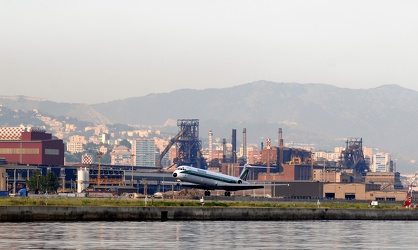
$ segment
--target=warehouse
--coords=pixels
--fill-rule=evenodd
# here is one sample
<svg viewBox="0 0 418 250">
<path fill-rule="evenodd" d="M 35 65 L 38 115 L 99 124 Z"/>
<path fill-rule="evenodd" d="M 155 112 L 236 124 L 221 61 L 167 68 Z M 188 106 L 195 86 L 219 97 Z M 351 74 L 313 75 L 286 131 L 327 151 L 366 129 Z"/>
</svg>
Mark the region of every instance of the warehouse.
<svg viewBox="0 0 418 250">
<path fill-rule="evenodd" d="M 64 144 L 62 140 L 58 139 L 53 139 L 51 134 L 47 133 L 44 128 L 30 127 L 0 127 L 0 157 L 5 159 L 7 163 L 45 165 L 64 165 Z"/>
</svg>

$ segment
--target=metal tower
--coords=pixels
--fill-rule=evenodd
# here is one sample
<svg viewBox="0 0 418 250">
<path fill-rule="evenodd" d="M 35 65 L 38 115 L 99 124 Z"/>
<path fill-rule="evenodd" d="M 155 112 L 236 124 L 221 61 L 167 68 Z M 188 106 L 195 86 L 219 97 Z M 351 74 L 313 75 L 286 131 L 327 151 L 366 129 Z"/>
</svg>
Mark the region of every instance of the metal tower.
<svg viewBox="0 0 418 250">
<path fill-rule="evenodd" d="M 201 148 L 201 142 L 199 139 L 199 119 L 179 119 L 177 122 L 178 127 L 180 128 L 180 132 L 176 136 L 171 139 L 169 143 L 165 149 L 161 154 L 156 165 L 162 168 L 161 160 L 171 147 L 175 145 L 177 149 L 177 154 L 174 160 L 174 164 L 181 165 L 187 165 L 199 168 L 206 168 L 206 160 L 202 157 Z"/>
<path fill-rule="evenodd" d="M 362 138 L 361 137 L 359 141 L 357 138 L 351 138 L 346 141 L 346 148 L 342 151 L 341 156 L 341 164 L 342 168 L 349 169 L 354 169 L 356 173 L 363 173 L 369 170 L 369 168 L 364 158 L 362 142 Z"/>
</svg>

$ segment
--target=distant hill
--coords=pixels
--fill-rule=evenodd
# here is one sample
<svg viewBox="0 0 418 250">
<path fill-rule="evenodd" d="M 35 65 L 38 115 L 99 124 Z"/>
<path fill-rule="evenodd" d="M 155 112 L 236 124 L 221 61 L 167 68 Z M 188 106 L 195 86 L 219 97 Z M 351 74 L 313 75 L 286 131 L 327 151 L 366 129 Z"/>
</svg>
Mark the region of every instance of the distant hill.
<svg viewBox="0 0 418 250">
<path fill-rule="evenodd" d="M 229 126 L 226 136 L 230 139 L 230 129 L 247 127 L 248 135 L 256 132 L 258 138 L 275 137 L 277 133 L 277 128 L 284 127 L 284 137 L 299 142 L 320 144 L 321 139 L 312 140 L 319 137 L 327 140 L 339 138 L 354 137 L 362 137 L 365 145 L 378 147 L 382 150 L 386 150 L 409 153 L 412 157 L 415 153 L 415 146 L 418 136 L 416 130 L 418 123 L 418 92 L 395 85 L 387 85 L 371 89 L 354 89 L 340 88 L 329 85 L 317 84 L 279 83 L 259 81 L 229 88 L 219 89 L 193 90 L 185 89 L 163 94 L 152 94 L 145 96 L 92 105 L 93 108 L 115 122 L 130 124 L 163 124 L 167 119 L 194 118 L 199 118 L 206 137 L 207 129 L 212 129 Z M 252 127 L 255 131 L 250 131 L 248 127 Z M 337 144 L 344 146 L 341 140 Z M 215 135 L 222 132 L 214 131 Z"/>
<path fill-rule="evenodd" d="M 46 101 L 33 101 L 22 98 L 6 101 L 0 96 L 1 104 L 15 108 L 36 108 L 53 115 L 72 116 L 85 121 L 129 124 L 162 125 L 178 119 L 200 119 L 200 136 L 204 141 L 209 130 L 213 131 L 215 137 L 231 139 L 231 129 L 237 129 L 238 141 L 242 138 L 240 134 L 243 128 L 247 129 L 248 142 L 265 143 L 266 138 L 272 138 L 272 144 L 277 146 L 278 136 L 278 128 L 283 128 L 283 135 L 285 142 L 295 142 L 314 145 L 316 149 L 332 149 L 336 146 L 345 146 L 344 142 L 346 137 L 363 138 L 363 145 L 392 153 L 393 157 L 399 159 L 416 159 L 416 143 L 418 139 L 418 92 L 395 85 L 387 85 L 371 89 L 356 89 L 340 88 L 323 84 L 277 83 L 265 81 L 260 81 L 229 88 L 197 90 L 184 89 L 162 94 L 155 94 L 91 105 L 58 103 Z"/>
<path fill-rule="evenodd" d="M 43 98 L 37 98 L 22 96 L 0 96 L 0 104 L 4 106 L 12 109 L 16 109 L 26 111 L 32 111 L 35 109 L 47 114 L 58 117 L 73 117 L 83 121 L 91 122 L 100 124 L 101 123 L 112 123 L 106 117 L 99 113 L 93 108 L 89 105 L 85 104 L 62 103 L 49 101 Z"/>
</svg>

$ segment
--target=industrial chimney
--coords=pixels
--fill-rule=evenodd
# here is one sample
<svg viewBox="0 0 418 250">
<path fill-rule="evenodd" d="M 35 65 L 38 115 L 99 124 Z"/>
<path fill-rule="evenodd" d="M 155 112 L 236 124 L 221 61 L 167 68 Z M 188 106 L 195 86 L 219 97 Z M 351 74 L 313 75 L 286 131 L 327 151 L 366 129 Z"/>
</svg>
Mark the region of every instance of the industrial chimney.
<svg viewBox="0 0 418 250">
<path fill-rule="evenodd" d="M 237 142 L 236 137 L 236 129 L 232 129 L 232 163 L 237 163 L 237 159 L 236 146 Z"/>
<path fill-rule="evenodd" d="M 210 130 L 208 135 L 209 139 L 209 157 L 208 155 L 209 164 L 212 160 L 212 156 L 213 142 L 213 134 L 212 130 Z"/>
<path fill-rule="evenodd" d="M 283 147 L 283 141 L 282 132 L 282 128 L 279 128 L 279 132 L 278 130 L 279 136 L 279 160 L 277 164 L 278 170 L 280 173 L 283 172 L 283 165 L 282 167 L 283 161 L 283 154 L 284 156 Z"/>
<path fill-rule="evenodd" d="M 244 163 L 247 163 L 247 139 L 246 128 L 243 128 L 243 155 Z"/>
</svg>

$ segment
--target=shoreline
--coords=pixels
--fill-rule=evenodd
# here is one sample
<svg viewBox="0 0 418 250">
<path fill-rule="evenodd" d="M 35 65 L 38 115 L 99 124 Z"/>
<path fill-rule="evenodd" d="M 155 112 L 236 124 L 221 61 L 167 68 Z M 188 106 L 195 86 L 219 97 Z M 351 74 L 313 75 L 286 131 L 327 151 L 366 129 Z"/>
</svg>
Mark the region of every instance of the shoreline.
<svg viewBox="0 0 418 250">
<path fill-rule="evenodd" d="M 129 207 L 123 206 L 48 206 L 0 206 L 0 222 L 20 222 L 43 221 L 168 221 L 191 220 L 232 220 L 276 221 L 315 220 L 418 220 L 418 210 L 412 210 L 406 209 L 402 210 L 380 209 L 341 209 L 319 208 L 276 208 L 230 207 L 226 208 L 218 207 L 169 207 L 135 206 Z"/>
</svg>

